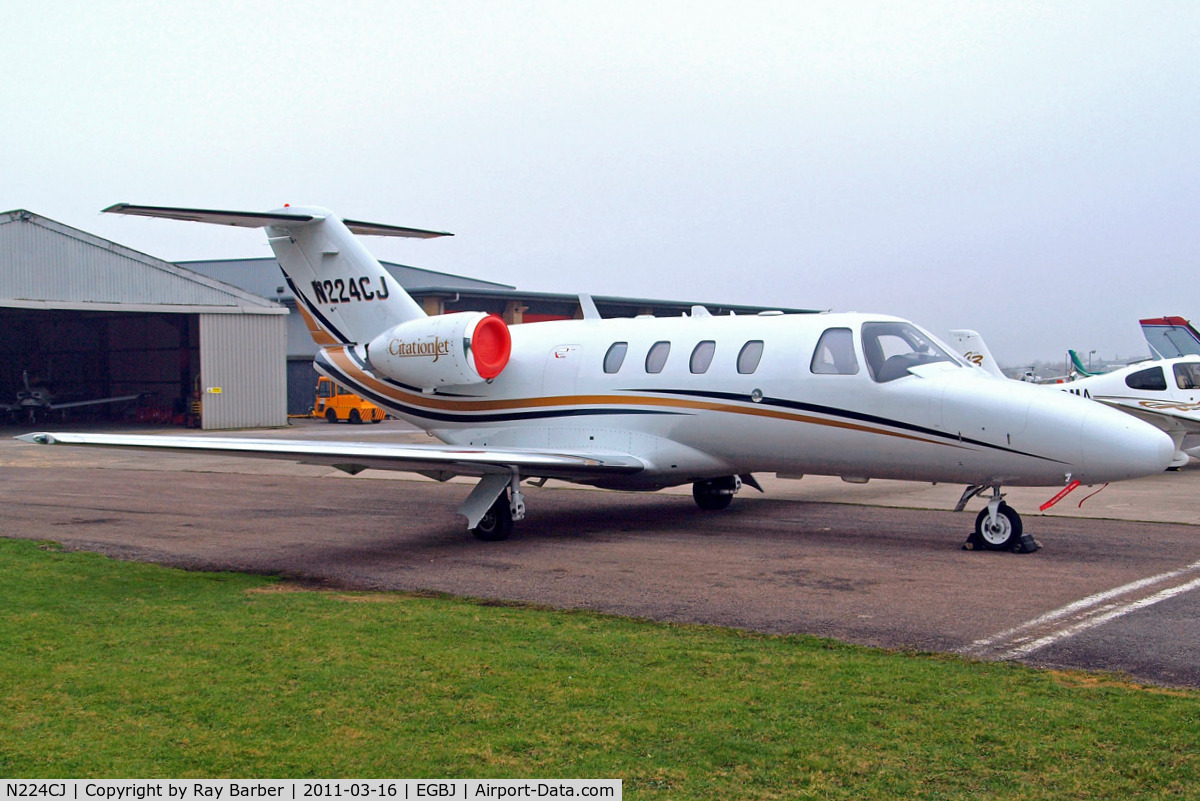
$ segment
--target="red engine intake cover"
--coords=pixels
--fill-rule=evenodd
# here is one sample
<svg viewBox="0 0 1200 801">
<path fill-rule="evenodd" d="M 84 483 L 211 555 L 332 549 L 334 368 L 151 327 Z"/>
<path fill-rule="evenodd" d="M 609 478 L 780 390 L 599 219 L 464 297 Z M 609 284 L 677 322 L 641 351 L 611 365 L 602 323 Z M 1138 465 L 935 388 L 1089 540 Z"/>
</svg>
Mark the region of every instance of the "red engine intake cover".
<svg viewBox="0 0 1200 801">
<path fill-rule="evenodd" d="M 477 324 L 471 337 L 471 351 L 473 355 L 475 369 L 482 378 L 489 380 L 499 375 L 506 365 L 511 355 L 511 336 L 507 326 L 501 318 L 495 315 L 488 315 Z"/>
</svg>

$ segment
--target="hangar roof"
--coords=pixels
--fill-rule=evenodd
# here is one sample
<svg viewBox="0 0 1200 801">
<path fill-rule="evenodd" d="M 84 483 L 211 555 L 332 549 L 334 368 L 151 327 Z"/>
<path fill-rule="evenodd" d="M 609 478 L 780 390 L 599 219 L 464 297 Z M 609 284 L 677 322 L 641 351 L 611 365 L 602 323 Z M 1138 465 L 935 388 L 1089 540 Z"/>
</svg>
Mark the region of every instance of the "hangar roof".
<svg viewBox="0 0 1200 801">
<path fill-rule="evenodd" d="M 0 307 L 14 308 L 199 313 L 286 314 L 288 309 L 240 288 L 137 251 L 36 214 L 21 209 L 0 213 Z"/>
</svg>

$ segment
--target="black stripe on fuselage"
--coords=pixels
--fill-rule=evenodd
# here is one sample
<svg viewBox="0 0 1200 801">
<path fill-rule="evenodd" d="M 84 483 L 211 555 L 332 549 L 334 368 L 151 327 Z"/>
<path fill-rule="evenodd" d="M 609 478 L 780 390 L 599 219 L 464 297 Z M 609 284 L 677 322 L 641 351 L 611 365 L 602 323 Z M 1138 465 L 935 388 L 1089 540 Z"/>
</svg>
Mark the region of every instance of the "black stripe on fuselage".
<svg viewBox="0 0 1200 801">
<path fill-rule="evenodd" d="M 281 266 L 281 270 L 290 289 L 299 302 L 303 303 L 307 310 L 322 327 L 342 344 L 351 344 L 351 340 L 342 333 L 299 289 L 292 279 Z"/>
<path fill-rule="evenodd" d="M 421 394 L 422 390 L 417 386 L 405 384 L 385 376 L 378 375 L 372 372 L 369 365 L 365 359 L 361 358 L 354 347 L 347 347 L 342 349 L 342 353 L 353 362 L 362 371 L 381 383 L 409 392 Z M 324 352 L 318 352 L 316 360 L 330 369 L 335 370 L 339 369 L 325 356 Z M 347 376 L 347 380 L 354 380 Z M 354 386 L 358 386 L 357 381 Z"/>
<path fill-rule="evenodd" d="M 955 443 L 963 443 L 1022 456 L 1066 464 L 1059 460 L 998 445 L 909 423 L 860 412 L 822 405 L 779 398 L 763 398 L 756 404 L 765 406 L 812 413 L 911 432 Z M 754 403 L 749 395 L 734 393 L 710 392 L 691 390 L 674 390 L 644 389 L 639 391 L 657 394 L 668 394 L 745 403 Z"/>
<path fill-rule="evenodd" d="M 644 389 L 621 389 L 622 392 L 652 394 L 658 396 L 673 395 L 736 404 L 744 408 L 766 407 L 822 415 L 826 417 L 911 433 L 948 444 L 967 445 L 1062 464 L 1066 463 L 1059 460 L 933 429 L 906 422 L 839 408 L 779 398 L 763 398 L 757 402 L 746 394 L 694 390 Z M 318 353 L 317 360 L 324 368 L 340 377 L 342 383 L 354 388 L 358 394 L 382 406 L 397 409 L 410 416 L 442 422 L 468 424 L 618 414 L 691 415 L 690 411 L 647 410 L 625 407 L 591 407 L 499 413 L 455 412 L 432 411 L 406 404 L 395 398 L 381 395 L 367 388 Z M 357 366 L 376 380 L 412 392 L 420 390 L 374 374 L 351 347 L 343 350 Z"/>
</svg>

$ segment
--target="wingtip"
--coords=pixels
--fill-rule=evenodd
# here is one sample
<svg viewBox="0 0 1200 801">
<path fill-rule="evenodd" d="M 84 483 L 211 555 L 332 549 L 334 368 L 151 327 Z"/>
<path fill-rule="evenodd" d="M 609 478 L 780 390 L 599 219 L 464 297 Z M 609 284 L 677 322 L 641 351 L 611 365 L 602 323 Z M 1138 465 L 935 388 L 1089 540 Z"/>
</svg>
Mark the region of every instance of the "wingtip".
<svg viewBox="0 0 1200 801">
<path fill-rule="evenodd" d="M 33 444 L 46 445 L 55 444 L 55 439 L 52 434 L 44 432 L 35 432 L 13 437 L 16 439 Z"/>
</svg>

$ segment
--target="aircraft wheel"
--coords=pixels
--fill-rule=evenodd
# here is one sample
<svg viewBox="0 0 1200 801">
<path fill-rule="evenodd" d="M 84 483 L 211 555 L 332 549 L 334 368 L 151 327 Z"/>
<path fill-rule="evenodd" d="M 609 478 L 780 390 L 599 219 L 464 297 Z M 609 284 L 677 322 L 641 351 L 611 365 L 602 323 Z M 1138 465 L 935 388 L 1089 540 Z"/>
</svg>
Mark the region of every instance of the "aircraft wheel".
<svg viewBox="0 0 1200 801">
<path fill-rule="evenodd" d="M 507 490 L 501 494 L 481 519 L 478 525 L 470 530 L 475 537 L 482 541 L 499 541 L 504 540 L 510 535 L 513 528 L 513 522 L 511 509 Z"/>
<path fill-rule="evenodd" d="M 338 422 L 336 411 L 331 408 L 326 410 L 325 417 L 329 423 L 334 424 Z"/>
<path fill-rule="evenodd" d="M 362 423 L 362 418 L 360 412 L 356 409 L 351 409 L 349 416 L 349 424 L 357 425 Z"/>
<path fill-rule="evenodd" d="M 988 509 L 984 508 L 977 517 L 975 523 L 975 533 L 979 542 L 987 550 L 1011 550 L 1022 535 L 1023 527 L 1020 515 L 1005 503 L 1001 503 L 998 508 L 994 525 L 989 525 Z"/>
<path fill-rule="evenodd" d="M 731 504 L 736 487 L 736 477 L 731 476 L 703 481 L 693 482 L 693 497 L 699 508 L 706 511 L 717 511 L 725 509 Z"/>
</svg>

